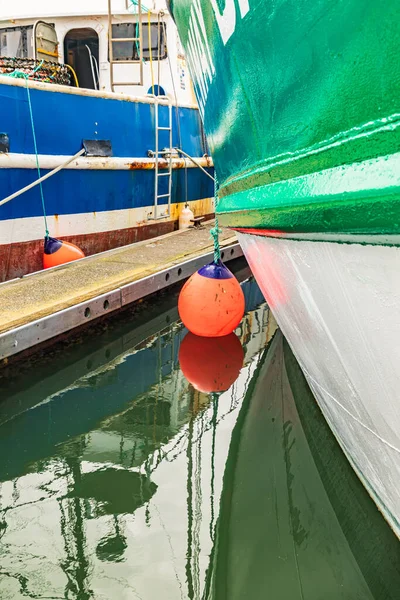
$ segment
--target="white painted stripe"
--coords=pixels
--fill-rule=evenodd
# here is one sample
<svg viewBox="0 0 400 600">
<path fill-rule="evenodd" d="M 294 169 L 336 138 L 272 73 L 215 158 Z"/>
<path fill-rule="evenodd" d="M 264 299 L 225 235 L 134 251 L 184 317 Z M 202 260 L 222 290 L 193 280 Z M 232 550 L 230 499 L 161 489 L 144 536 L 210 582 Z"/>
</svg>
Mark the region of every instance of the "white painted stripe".
<svg viewBox="0 0 400 600">
<path fill-rule="evenodd" d="M 28 80 L 28 88 L 51 92 L 56 92 L 68 95 L 73 95 L 97 98 L 119 100 L 129 102 L 147 104 L 154 104 L 155 100 L 153 96 L 142 96 L 140 97 L 123 93 L 92 90 L 88 89 L 71 87 L 62 85 L 46 83 Z M 15 87 L 22 87 L 26 88 L 26 80 L 13 78 L 6 76 L 0 76 L 0 85 L 5 85 Z M 190 108 L 198 111 L 198 106 L 191 104 L 187 104 L 177 103 L 180 108 Z M 176 104 L 174 98 L 170 96 L 169 101 L 174 107 Z M 168 101 L 160 99 L 158 104 L 168 105 Z"/>
<path fill-rule="evenodd" d="M 91 234 L 109 231 L 116 231 L 139 226 L 153 225 L 159 221 L 149 220 L 154 210 L 153 206 L 146 207 L 77 214 L 71 214 L 47 217 L 50 235 L 54 237 L 62 237 L 74 235 Z M 43 217 L 30 217 L 0 221 L 0 245 L 36 240 L 44 237 L 44 228 Z M 209 214 L 214 212 L 214 198 L 206 198 L 201 200 L 189 201 L 188 203 L 195 216 Z M 177 220 L 184 205 L 183 203 L 173 203 L 171 207 L 171 217 L 160 221 Z"/>
<path fill-rule="evenodd" d="M 108 158 L 100 157 L 79 157 L 67 166 L 66 169 L 90 170 L 131 170 L 154 169 L 155 163 L 154 158 L 150 158 L 112 157 Z M 36 159 L 34 154 L 14 153 L 0 153 L 0 168 L 7 169 L 15 168 L 28 169 L 36 169 Z M 41 169 L 55 169 L 67 160 L 68 156 L 64 155 L 39 155 L 39 164 Z M 189 159 L 179 158 L 172 158 L 172 169 L 191 168 L 198 168 Z M 194 157 L 197 162 L 204 168 L 213 166 L 212 158 L 208 157 Z M 163 168 L 164 160 L 159 160 L 159 168 Z"/>
</svg>

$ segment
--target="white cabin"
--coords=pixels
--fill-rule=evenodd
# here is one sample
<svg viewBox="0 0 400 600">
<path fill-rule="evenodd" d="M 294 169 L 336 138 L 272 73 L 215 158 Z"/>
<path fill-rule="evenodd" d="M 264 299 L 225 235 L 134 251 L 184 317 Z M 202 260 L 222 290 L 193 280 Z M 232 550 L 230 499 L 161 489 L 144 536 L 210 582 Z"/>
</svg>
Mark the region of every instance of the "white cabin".
<svg viewBox="0 0 400 600">
<path fill-rule="evenodd" d="M 45 58 L 51 61 L 68 64 L 76 74 L 72 79 L 73 84 L 81 88 L 121 92 L 137 96 L 149 94 L 166 95 L 179 104 L 196 104 L 195 98 L 185 59 L 176 28 L 163 0 L 144 0 L 141 5 L 141 18 L 139 18 L 138 2 L 131 0 L 73 0 L 53 2 L 49 0 L 18 0 L 18 2 L 6 2 L 0 8 L 0 56 L 11 56 L 19 58 Z M 43 42 L 54 43 L 50 51 L 39 47 L 50 47 Z M 124 40 L 109 42 L 110 24 L 112 39 Z M 131 40 L 138 37 L 141 32 L 141 43 Z"/>
</svg>

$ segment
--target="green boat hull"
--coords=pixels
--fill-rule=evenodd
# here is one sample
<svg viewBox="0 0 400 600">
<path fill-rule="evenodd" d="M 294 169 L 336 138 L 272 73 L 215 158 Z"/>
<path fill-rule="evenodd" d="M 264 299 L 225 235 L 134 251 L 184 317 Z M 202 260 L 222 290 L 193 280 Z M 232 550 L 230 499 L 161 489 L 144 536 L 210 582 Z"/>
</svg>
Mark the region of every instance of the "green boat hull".
<svg viewBox="0 0 400 600">
<path fill-rule="evenodd" d="M 210 147 L 220 184 L 219 212 L 221 224 L 239 228 L 258 228 L 292 233 L 375 234 L 398 234 L 400 227 L 400 63 L 398 56 L 400 37 L 400 3 L 396 0 L 388 0 L 383 7 L 378 1 L 346 0 L 339 1 L 269 0 L 171 0 L 172 10 L 188 59 Z"/>
</svg>

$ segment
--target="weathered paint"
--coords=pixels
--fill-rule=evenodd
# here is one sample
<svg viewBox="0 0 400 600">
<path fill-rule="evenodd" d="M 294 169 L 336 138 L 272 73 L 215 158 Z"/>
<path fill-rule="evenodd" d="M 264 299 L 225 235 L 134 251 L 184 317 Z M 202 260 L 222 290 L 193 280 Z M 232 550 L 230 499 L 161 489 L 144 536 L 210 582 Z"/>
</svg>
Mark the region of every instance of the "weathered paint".
<svg viewBox="0 0 400 600">
<path fill-rule="evenodd" d="M 222 7 L 212 0 L 173 0 L 172 9 L 190 64 L 208 139 L 220 183 L 220 201 L 218 209 L 225 225 L 274 228 L 286 231 L 390 231 L 397 232 L 400 222 L 400 205 L 398 201 L 399 163 L 392 160 L 400 145 L 400 64 L 398 60 L 400 5 L 396 0 L 388 0 L 383 9 L 379 3 L 350 0 L 333 3 L 286 0 L 277 5 L 269 0 L 250 0 L 249 7 L 229 1 Z M 356 162 L 366 165 L 367 161 L 377 161 L 375 170 L 365 169 L 366 186 L 355 195 L 350 185 Z M 379 171 L 387 175 L 386 185 L 376 190 L 373 179 Z M 321 188 L 317 194 L 314 189 L 314 174 L 320 175 Z M 321 172 L 335 169 L 325 180 Z M 350 187 L 346 189 L 342 184 L 342 177 Z"/>
<path fill-rule="evenodd" d="M 153 170 L 155 169 L 155 159 L 137 159 L 129 162 L 129 170 L 138 170 L 142 169 Z M 171 162 L 171 169 L 198 168 L 193 162 L 188 159 L 179 158 L 181 159 L 174 158 Z M 193 157 L 196 160 L 197 164 L 206 169 L 212 167 L 213 165 L 211 157 L 206 156 L 197 158 Z M 169 169 L 169 160 L 163 159 L 159 159 L 158 164 L 158 169 Z"/>
<path fill-rule="evenodd" d="M 127 95 L 97 92 L 53 85 L 29 82 L 31 101 L 36 133 L 38 152 L 45 155 L 74 155 L 82 146 L 82 140 L 110 140 L 113 157 L 147 157 L 147 151 L 155 149 L 155 114 L 154 99 L 148 97 L 136 98 Z M 19 80 L 3 77 L 0 81 L 0 114 L 8 116 L 2 123 L 1 130 L 9 135 L 11 153 L 35 154 L 32 134 L 26 87 L 20 84 Z M 192 156 L 201 156 L 207 151 L 202 138 L 199 111 L 193 107 L 180 106 L 172 111 L 173 146 L 180 147 Z M 168 123 L 168 103 L 162 101 L 158 107 L 159 125 L 165 127 Z M 159 135 L 160 148 L 169 145 L 169 132 L 161 131 Z"/>
<path fill-rule="evenodd" d="M 172 205 L 171 220 L 150 221 L 131 227 L 94 233 L 62 236 L 63 240 L 77 245 L 87 256 L 102 252 L 169 233 L 178 228 L 178 221 L 179 207 Z M 8 244 L 0 244 L 0 282 L 19 277 L 42 269 L 43 259 L 43 238 L 28 241 Z M 213 213 L 204 214 L 206 219 L 213 218 Z"/>
<path fill-rule="evenodd" d="M 60 214 L 47 213 L 47 221 L 49 229 L 54 237 L 62 237 L 85 234 L 94 234 L 109 231 L 119 231 L 136 226 L 144 226 L 152 223 L 154 207 L 144 205 L 133 208 L 121 208 L 117 210 L 97 210 Z M 30 216 L 28 217 L 4 220 L 0 220 L 0 244 L 24 242 L 42 238 L 44 234 L 44 223 L 43 216 Z M 209 197 L 196 200 L 187 200 L 195 216 L 201 216 L 214 212 L 214 199 Z M 170 206 L 170 217 L 164 217 L 168 220 L 177 220 L 185 204 L 173 202 Z M 160 205 L 163 212 L 167 211 L 165 205 Z"/>
<path fill-rule="evenodd" d="M 81 156 L 70 163 L 63 169 L 88 170 L 122 170 L 155 169 L 155 159 L 142 157 L 95 157 Z M 0 153 L 0 169 L 37 169 L 36 156 L 32 154 L 16 153 Z M 45 155 L 39 154 L 37 158 L 41 169 L 51 170 L 56 168 L 65 163 L 69 157 L 65 155 Z M 191 160 L 182 158 L 172 158 L 172 169 L 197 168 Z M 198 164 L 204 168 L 210 168 L 214 166 L 211 157 L 205 156 L 194 157 Z M 159 168 L 167 168 L 168 164 L 166 160 L 160 158 L 159 163 Z"/>
<path fill-rule="evenodd" d="M 26 88 L 27 84 L 31 90 L 45 91 L 51 93 L 61 93 L 64 95 L 70 95 L 91 98 L 97 98 L 117 100 L 134 103 L 154 105 L 156 100 L 150 95 L 137 96 L 121 92 L 114 92 L 102 90 L 94 90 L 83 88 L 70 87 L 61 85 L 29 80 L 28 83 L 23 79 L 14 79 L 0 74 L 0 85 L 12 87 Z M 179 107 L 190 108 L 196 110 L 198 109 L 197 105 L 192 103 L 179 103 Z M 176 106 L 175 99 L 168 100 L 159 99 L 158 103 L 165 106 L 170 102 Z"/>
<path fill-rule="evenodd" d="M 150 238 L 161 230 L 152 220 L 154 213 L 154 158 L 149 158 L 147 154 L 155 149 L 155 115 L 154 98 L 141 99 L 128 96 L 78 90 L 72 92 L 69 88 L 29 82 L 41 171 L 42 175 L 64 163 L 67 157 L 75 154 L 82 146 L 82 139 L 110 140 L 113 154 L 111 158 L 93 157 L 81 157 L 46 181 L 43 188 L 50 235 L 67 239 L 78 245 L 81 240 L 87 254 L 123 244 L 122 240 L 135 241 L 125 232 L 140 227 L 146 227 Z M 8 133 L 10 140 L 10 153 L 0 155 L 0 200 L 37 180 L 36 163 L 25 82 L 2 77 L 0 81 L 0 114 L 8 115 L 0 129 Z M 39 187 L 37 186 L 0 207 L 0 244 L 3 258 L 0 267 L 2 278 L 15 277 L 39 268 L 38 257 L 44 232 L 43 210 Z M 210 215 L 213 211 L 210 200 L 214 194 L 213 181 L 191 163 L 180 158 L 172 158 L 171 214 L 167 221 L 177 221 L 180 207 L 187 201 L 194 202 L 196 215 Z M 202 166 L 212 172 L 212 160 L 206 155 L 207 147 L 203 139 L 198 109 L 180 107 L 172 109 L 173 146 L 180 147 L 198 160 Z M 168 124 L 168 105 L 162 100 L 158 110 L 160 127 Z M 162 130 L 159 134 L 160 148 L 169 145 L 169 134 Z M 159 195 L 167 191 L 168 177 L 159 180 Z M 166 212 L 167 197 L 159 199 L 162 212 Z M 160 169 L 167 167 L 166 161 L 161 161 Z M 24 242 L 20 250 L 13 245 Z"/>
</svg>

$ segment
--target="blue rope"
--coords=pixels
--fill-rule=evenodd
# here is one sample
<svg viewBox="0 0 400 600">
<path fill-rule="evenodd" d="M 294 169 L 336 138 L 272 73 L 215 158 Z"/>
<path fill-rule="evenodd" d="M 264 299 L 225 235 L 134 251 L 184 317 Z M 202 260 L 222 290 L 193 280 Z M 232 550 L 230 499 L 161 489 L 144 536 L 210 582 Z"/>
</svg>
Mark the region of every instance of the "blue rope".
<svg viewBox="0 0 400 600">
<path fill-rule="evenodd" d="M 210 230 L 210 234 L 214 241 L 214 263 L 217 264 L 219 263 L 221 259 L 219 239 L 219 235 L 223 230 L 219 229 L 217 208 L 218 204 L 218 194 L 219 186 L 217 177 L 214 172 L 215 177 L 214 178 L 214 187 L 215 209 L 215 226 Z"/>
<path fill-rule="evenodd" d="M 133 6 L 131 5 L 138 7 L 138 0 L 131 0 L 130 5 Z M 142 3 L 141 5 L 143 10 L 148 13 L 149 12 L 151 12 L 150 9 L 149 9 Z"/>
<path fill-rule="evenodd" d="M 22 71 L 16 70 L 10 74 L 11 77 L 20 78 L 24 78 L 26 82 L 26 86 L 29 110 L 30 116 L 34 147 L 37 171 L 39 180 L 41 178 L 41 174 L 38 156 L 38 151 L 37 144 L 34 121 L 31 99 L 29 85 L 28 86 L 29 75 Z M 49 232 L 46 213 L 44 195 L 43 191 L 42 182 L 40 182 L 39 185 L 42 205 L 45 228 L 45 236 L 46 240 L 49 236 Z M 42 66 L 44 61 L 42 60 L 40 64 L 33 70 L 33 74 L 40 70 Z"/>
<path fill-rule="evenodd" d="M 39 180 L 41 176 L 40 166 L 39 163 L 36 137 L 34 121 L 31 100 L 30 94 L 30 90 L 28 84 L 28 79 L 26 76 L 26 85 L 31 124 L 34 145 L 36 165 Z M 43 213 L 45 228 L 45 236 L 46 240 L 49 236 L 49 233 L 47 219 L 43 189 L 42 182 L 39 183 L 39 184 Z"/>
</svg>

